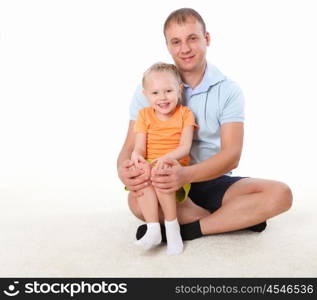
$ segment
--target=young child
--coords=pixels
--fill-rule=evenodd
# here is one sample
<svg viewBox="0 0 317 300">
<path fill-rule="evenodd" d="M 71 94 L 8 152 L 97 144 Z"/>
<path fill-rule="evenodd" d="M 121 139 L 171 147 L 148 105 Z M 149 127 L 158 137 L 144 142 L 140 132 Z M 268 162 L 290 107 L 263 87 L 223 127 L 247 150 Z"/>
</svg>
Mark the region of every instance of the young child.
<svg viewBox="0 0 317 300">
<path fill-rule="evenodd" d="M 135 141 L 135 145 L 131 158 L 137 168 L 141 168 L 146 161 L 150 161 L 153 168 L 168 168 L 169 166 L 163 161 L 168 158 L 178 160 L 181 164 L 186 165 L 189 163 L 189 154 L 192 142 L 194 129 L 196 125 L 194 116 L 190 109 L 181 105 L 183 90 L 182 82 L 177 68 L 173 64 L 160 63 L 156 63 L 149 68 L 144 74 L 142 83 L 144 96 L 148 99 L 150 106 L 140 110 L 135 124 L 134 131 L 136 132 Z M 138 203 L 147 224 L 147 230 L 145 235 L 135 243 L 147 249 L 149 249 L 161 243 L 162 236 L 159 220 L 159 204 L 163 212 L 166 231 L 167 245 L 167 254 L 180 254 L 183 250 L 183 245 L 177 216 L 176 201 L 181 202 L 186 200 L 191 185 L 187 184 L 182 189 L 175 193 L 168 194 L 160 192 L 152 186 L 148 186 L 142 190 L 144 196 L 138 197 Z"/>
</svg>

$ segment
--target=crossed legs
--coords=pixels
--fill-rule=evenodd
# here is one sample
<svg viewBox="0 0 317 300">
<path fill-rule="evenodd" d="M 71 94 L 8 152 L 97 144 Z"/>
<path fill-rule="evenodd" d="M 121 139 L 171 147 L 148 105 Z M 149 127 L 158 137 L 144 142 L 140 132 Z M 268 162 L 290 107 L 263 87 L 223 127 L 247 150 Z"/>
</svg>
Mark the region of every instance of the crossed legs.
<svg viewBox="0 0 317 300">
<path fill-rule="evenodd" d="M 277 181 L 251 178 L 244 178 L 231 185 L 225 193 L 223 198 L 222 205 L 217 211 L 211 214 L 206 210 L 196 205 L 188 198 L 184 203 L 179 205 L 177 211 L 178 220 L 180 224 L 185 224 L 200 220 L 201 232 L 205 235 L 227 232 L 246 228 L 262 222 L 288 210 L 292 204 L 292 193 L 290 189 L 286 184 Z M 145 220 L 135 198 L 130 193 L 129 198 L 129 206 L 134 215 L 140 219 Z"/>
</svg>

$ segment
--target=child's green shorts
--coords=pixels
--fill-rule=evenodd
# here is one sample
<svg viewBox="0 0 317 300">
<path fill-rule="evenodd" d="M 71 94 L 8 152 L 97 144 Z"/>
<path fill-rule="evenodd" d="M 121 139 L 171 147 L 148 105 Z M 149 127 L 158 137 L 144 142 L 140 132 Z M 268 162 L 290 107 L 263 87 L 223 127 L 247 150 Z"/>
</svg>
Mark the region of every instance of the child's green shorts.
<svg viewBox="0 0 317 300">
<path fill-rule="evenodd" d="M 188 196 L 190 189 L 191 185 L 190 183 L 186 183 L 188 184 L 184 184 L 177 192 L 176 190 L 176 201 L 179 203 L 181 203 L 185 201 Z"/>
</svg>

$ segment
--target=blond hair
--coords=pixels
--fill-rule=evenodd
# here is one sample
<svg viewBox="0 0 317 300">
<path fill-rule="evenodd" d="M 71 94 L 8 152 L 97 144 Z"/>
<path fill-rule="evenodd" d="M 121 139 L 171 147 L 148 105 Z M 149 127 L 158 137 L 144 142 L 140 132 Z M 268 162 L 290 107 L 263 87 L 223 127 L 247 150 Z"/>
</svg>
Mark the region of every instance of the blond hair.
<svg viewBox="0 0 317 300">
<path fill-rule="evenodd" d="M 182 83 L 182 82 L 180 74 L 176 66 L 175 65 L 161 62 L 159 62 L 154 64 L 145 71 L 143 75 L 142 82 L 143 88 L 145 85 L 145 83 L 146 79 L 150 73 L 155 71 L 158 72 L 169 72 L 174 76 L 180 86 Z"/>
<path fill-rule="evenodd" d="M 163 31 L 165 36 L 166 29 L 167 29 L 171 22 L 175 22 L 178 24 L 185 24 L 188 18 L 193 18 L 197 20 L 202 26 L 203 34 L 207 33 L 206 32 L 206 25 L 203 19 L 199 13 L 193 9 L 189 8 L 182 8 L 172 12 L 167 18 L 164 24 L 164 28 Z"/>
</svg>

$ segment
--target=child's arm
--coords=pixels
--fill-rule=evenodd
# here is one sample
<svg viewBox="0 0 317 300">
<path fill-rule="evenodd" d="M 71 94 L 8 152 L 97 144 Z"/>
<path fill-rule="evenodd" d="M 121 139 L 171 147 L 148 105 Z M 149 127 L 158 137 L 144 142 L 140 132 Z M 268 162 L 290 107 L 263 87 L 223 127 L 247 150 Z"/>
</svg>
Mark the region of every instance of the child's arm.
<svg viewBox="0 0 317 300">
<path fill-rule="evenodd" d="M 194 131 L 194 126 L 191 125 L 186 127 L 182 130 L 182 132 L 179 145 L 176 149 L 161 157 L 153 161 L 152 163 L 158 163 L 159 165 L 158 167 L 162 166 L 162 162 L 166 159 L 178 160 L 188 155 L 189 155 L 192 143 Z"/>
<path fill-rule="evenodd" d="M 135 135 L 135 142 L 134 149 L 132 152 L 131 156 L 131 160 L 134 162 L 135 166 L 139 168 L 140 167 L 139 162 L 146 162 L 144 158 L 144 157 L 146 154 L 146 133 L 141 132 L 137 132 Z"/>
</svg>

